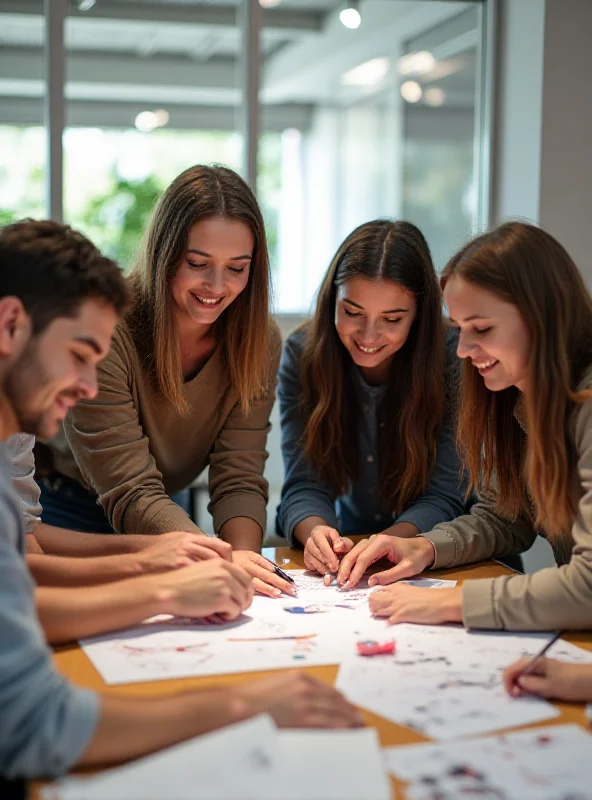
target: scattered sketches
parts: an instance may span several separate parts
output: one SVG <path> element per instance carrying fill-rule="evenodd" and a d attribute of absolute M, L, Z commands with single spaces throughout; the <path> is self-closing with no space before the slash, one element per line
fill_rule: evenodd
<path fill-rule="evenodd" d="M 461 797 L 472 797 L 487 800 L 590 800 L 592 796 L 592 736 L 576 725 L 558 725 L 454 743 L 416 745 L 386 748 L 384 752 L 388 767 L 397 777 L 409 783 L 406 794 L 407 800 L 457 800 Z"/>

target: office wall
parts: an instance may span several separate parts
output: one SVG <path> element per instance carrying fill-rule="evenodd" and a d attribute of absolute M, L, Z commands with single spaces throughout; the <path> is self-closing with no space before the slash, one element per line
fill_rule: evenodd
<path fill-rule="evenodd" d="M 590 232 L 592 224 L 592 90 L 590 82 L 592 71 L 592 2 L 588 0 L 546 0 L 543 79 L 540 199 L 539 222 L 557 237 L 566 247 L 592 287 L 592 259 L 590 247 Z"/>

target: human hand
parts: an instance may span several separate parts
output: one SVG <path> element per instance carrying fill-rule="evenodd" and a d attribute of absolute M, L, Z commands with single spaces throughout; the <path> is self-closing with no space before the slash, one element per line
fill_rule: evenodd
<path fill-rule="evenodd" d="M 316 525 L 312 530 L 304 548 L 304 564 L 307 569 L 318 572 L 331 580 L 331 573 L 337 572 L 341 558 L 351 550 L 354 545 L 352 539 L 341 537 L 337 530 L 325 525 Z"/>
<path fill-rule="evenodd" d="M 209 536 L 187 532 L 172 532 L 153 537 L 154 542 L 137 553 L 134 557 L 135 562 L 139 565 L 141 572 L 147 574 L 160 573 L 185 567 L 195 562 L 221 558 L 230 560 L 232 549 L 227 543 Z"/>
<path fill-rule="evenodd" d="M 234 619 L 250 606 L 254 592 L 251 577 L 238 565 L 217 558 L 212 560 L 203 561 L 150 579 L 157 582 L 158 595 L 162 602 L 163 612 L 177 616 L 196 617 L 207 617 L 218 614 L 226 621 Z"/>
<path fill-rule="evenodd" d="M 363 718 L 357 709 L 346 700 L 342 694 L 329 685 L 302 672 L 290 672 L 280 674 L 238 687 L 239 696 L 245 704 L 245 716 L 263 713 L 270 714 L 278 726 L 290 728 L 300 727 L 321 728 L 347 728 L 364 726 Z"/>
<path fill-rule="evenodd" d="M 375 562 L 383 558 L 395 563 L 395 567 L 370 576 L 368 582 L 370 586 L 387 584 L 402 579 L 411 577 L 421 572 L 433 563 L 435 558 L 435 551 L 431 542 L 426 538 L 403 539 L 382 534 L 376 534 L 357 543 L 342 559 L 337 576 L 337 583 L 344 588 L 353 588 L 358 583 L 368 567 Z"/>
<path fill-rule="evenodd" d="M 233 563 L 240 565 L 253 579 L 253 586 L 256 592 L 272 597 L 279 597 L 282 592 L 293 596 L 297 593 L 294 585 L 284 580 L 275 573 L 273 564 L 261 555 L 253 551 L 247 550 L 233 550 Z"/>
<path fill-rule="evenodd" d="M 433 624 L 440 624 L 446 622 L 462 622 L 462 594 L 460 586 L 450 589 L 432 589 L 396 584 L 371 593 L 369 597 L 369 607 L 374 616 L 388 618 L 388 624 L 404 623 Z"/>
<path fill-rule="evenodd" d="M 592 664 L 574 664 L 544 657 L 536 661 L 527 675 L 520 675 L 531 660 L 527 658 L 520 659 L 505 669 L 503 676 L 504 685 L 507 692 L 514 697 L 519 697 L 526 694 L 533 694 L 548 698 L 554 698 L 560 700 L 578 702 L 592 702 Z"/>

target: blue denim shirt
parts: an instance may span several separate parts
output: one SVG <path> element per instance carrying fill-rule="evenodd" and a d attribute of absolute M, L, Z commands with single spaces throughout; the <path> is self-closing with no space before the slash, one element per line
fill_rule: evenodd
<path fill-rule="evenodd" d="M 330 488 L 319 480 L 314 469 L 307 463 L 301 444 L 304 428 L 300 407 L 301 391 L 300 366 L 306 333 L 301 329 L 290 335 L 285 343 L 278 375 L 278 395 L 280 404 L 281 442 L 285 476 L 277 518 L 278 528 L 292 546 L 296 543 L 294 532 L 296 525 L 307 517 L 318 516 L 344 534 L 368 534 L 382 531 L 397 522 L 413 523 L 421 533 L 429 531 L 439 523 L 451 520 L 466 512 L 471 503 L 466 500 L 466 476 L 461 474 L 461 464 L 455 444 L 456 415 L 449 398 L 456 397 L 459 375 L 460 362 L 456 355 L 457 333 L 450 329 L 446 339 L 446 384 L 449 403 L 439 436 L 436 460 L 425 492 L 408 505 L 401 514 L 385 513 L 380 504 L 379 446 L 380 425 L 378 412 L 387 386 L 369 386 L 359 370 L 352 364 L 359 408 L 363 410 L 358 423 L 359 476 L 346 494 L 336 497 Z"/>
<path fill-rule="evenodd" d="M 25 531 L 19 500 L 11 484 L 11 464 L 6 445 L 0 444 L 0 764 L 0 775 L 8 778 L 52 776 L 61 774 L 77 762 L 89 743 L 98 722 L 100 710 L 99 697 L 95 693 L 74 687 L 53 666 L 51 653 L 36 615 L 34 585 L 25 561 Z"/>

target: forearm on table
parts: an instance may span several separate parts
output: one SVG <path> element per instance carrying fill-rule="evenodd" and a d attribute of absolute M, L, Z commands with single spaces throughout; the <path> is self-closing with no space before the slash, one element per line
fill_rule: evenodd
<path fill-rule="evenodd" d="M 225 522 L 220 529 L 219 534 L 220 538 L 230 544 L 234 550 L 251 550 L 259 553 L 262 547 L 263 533 L 261 526 L 254 520 L 248 517 L 233 517 Z"/>
<path fill-rule="evenodd" d="M 411 522 L 398 522 L 383 531 L 384 534 L 401 538 L 415 538 L 420 532 L 419 528 Z"/>
<path fill-rule="evenodd" d="M 77 766 L 92 766 L 125 761 L 139 757 L 239 720 L 244 713 L 245 705 L 232 688 L 224 687 L 153 698 L 137 698 L 112 695 L 101 695 L 101 716 L 92 740 L 79 761 Z"/>
<path fill-rule="evenodd" d="M 56 644 L 119 629 L 136 624 L 149 617 L 164 612 L 164 600 L 161 596 L 160 589 L 150 577 L 141 577 L 131 580 L 80 589 L 49 587 L 38 587 L 36 591 L 37 612 L 48 642 L 52 644 Z"/>
<path fill-rule="evenodd" d="M 44 554 L 40 555 L 31 553 L 27 555 L 27 564 L 38 586 L 69 587 L 94 586 L 113 582 L 136 576 L 142 573 L 140 564 L 135 555 L 130 553 L 118 555 L 80 558 L 76 557 L 65 557 Z"/>
<path fill-rule="evenodd" d="M 45 554 L 84 558 L 116 555 L 137 552 L 154 543 L 158 534 L 104 534 L 84 533 L 51 526 L 40 521 L 31 533 Z"/>
<path fill-rule="evenodd" d="M 294 529 L 294 536 L 297 541 L 305 547 L 307 541 L 311 534 L 313 529 L 317 526 L 327 526 L 328 524 L 322 517 L 316 516 L 310 516 L 297 523 Z"/>

